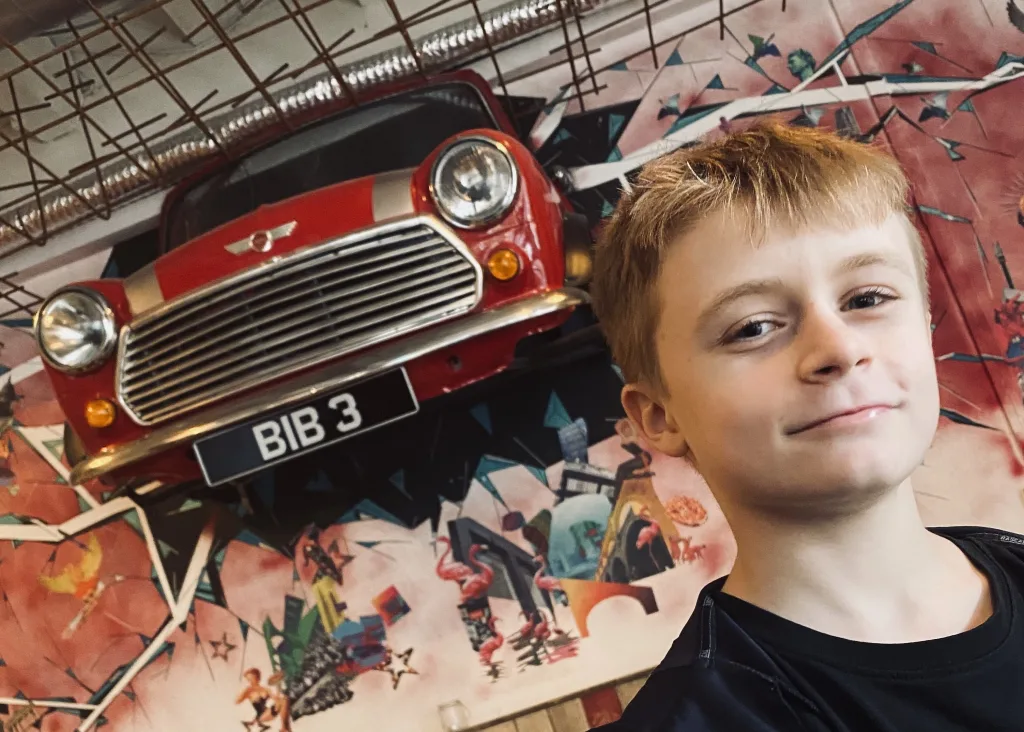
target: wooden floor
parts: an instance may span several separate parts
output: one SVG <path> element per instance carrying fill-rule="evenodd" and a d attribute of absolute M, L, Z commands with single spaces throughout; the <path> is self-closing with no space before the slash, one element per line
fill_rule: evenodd
<path fill-rule="evenodd" d="M 515 718 L 487 727 L 479 728 L 479 732 L 586 732 L 596 726 L 615 721 L 643 684 L 646 678 L 639 677 L 608 688 L 593 690 L 579 697 L 562 701 L 544 709 L 536 710 Z"/>

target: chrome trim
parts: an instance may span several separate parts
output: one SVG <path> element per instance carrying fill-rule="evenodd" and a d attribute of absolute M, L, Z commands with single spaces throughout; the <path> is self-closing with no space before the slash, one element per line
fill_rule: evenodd
<path fill-rule="evenodd" d="M 518 194 L 520 185 L 520 177 L 519 170 L 514 158 L 504 143 L 479 135 L 470 135 L 456 139 L 444 149 L 434 161 L 429 178 L 429 188 L 431 196 L 440 214 L 448 223 L 459 228 L 469 230 L 478 229 L 492 224 L 504 217 L 510 210 Z M 505 157 L 509 164 L 512 172 L 512 183 L 502 203 L 502 208 L 496 213 L 484 219 L 471 222 L 459 220 L 452 216 L 441 202 L 437 194 L 437 176 L 443 162 L 456 147 L 473 142 L 480 142 L 488 144 L 496 149 Z"/>
<path fill-rule="evenodd" d="M 85 287 L 72 286 L 60 289 L 47 298 L 38 309 L 35 317 L 33 326 L 35 338 L 41 359 L 55 369 L 65 374 L 80 375 L 92 372 L 108 361 L 118 342 L 118 335 L 116 327 L 116 316 L 108 301 L 102 294 Z M 52 359 L 44 345 L 41 337 L 42 321 L 41 315 L 47 307 L 61 296 L 73 292 L 79 293 L 94 300 L 100 307 L 103 312 L 105 325 L 104 332 L 105 339 L 99 354 L 95 361 L 86 367 L 76 368 L 65 366 Z"/>
<path fill-rule="evenodd" d="M 412 179 L 415 168 L 406 168 L 375 175 L 372 192 L 372 209 L 374 220 L 379 223 L 390 219 L 413 215 L 415 211 L 412 196 Z"/>
<path fill-rule="evenodd" d="M 308 245 L 280 257 L 275 257 L 166 303 L 122 328 L 118 340 L 114 390 L 117 401 L 132 421 L 141 426 L 150 426 L 178 417 L 174 413 L 146 418 L 136 414 L 125 395 L 125 369 L 129 337 L 133 329 L 150 322 L 171 310 L 179 310 L 213 292 L 209 306 L 231 297 L 230 288 L 258 278 L 270 267 L 277 267 L 316 248 L 338 248 L 364 241 L 368 247 L 378 246 L 381 239 L 390 234 L 419 226 L 427 227 L 438 234 L 471 267 L 473 274 L 472 293 L 473 305 L 452 312 L 410 319 L 403 328 L 403 332 L 412 332 L 461 316 L 480 302 L 483 294 L 483 268 L 462 240 L 435 216 L 421 215 L 396 220 L 366 228 L 329 241 Z M 395 337 L 393 332 L 384 331 L 366 336 L 347 345 L 343 351 L 322 349 L 294 362 L 266 369 L 258 374 L 240 381 L 229 389 L 189 404 L 188 410 L 197 410 L 259 385 L 265 381 L 318 365 L 353 351 L 376 345 Z"/>
<path fill-rule="evenodd" d="M 107 448 L 77 464 L 70 473 L 71 484 L 78 484 L 137 463 L 235 424 L 314 397 L 324 391 L 340 388 L 383 371 L 397 367 L 426 355 L 503 328 L 589 303 L 589 295 L 580 289 L 566 288 L 524 298 L 493 309 L 465 316 L 383 345 L 368 352 L 357 354 L 314 372 L 301 375 L 290 381 L 183 418 L 153 430 L 147 435 L 131 442 Z"/>
<path fill-rule="evenodd" d="M 155 272 L 155 267 L 153 263 L 149 263 L 123 280 L 122 284 L 129 307 L 133 317 L 137 317 L 143 313 L 162 304 L 165 300 L 160 284 Z"/>
<path fill-rule="evenodd" d="M 294 220 L 268 230 L 261 230 L 254 232 L 245 238 L 229 244 L 224 247 L 229 253 L 240 255 L 250 251 L 265 253 L 273 247 L 273 242 L 291 236 L 299 223 Z M 258 247 L 254 246 L 255 237 L 260 234 L 266 234 L 267 240 L 264 245 Z"/>

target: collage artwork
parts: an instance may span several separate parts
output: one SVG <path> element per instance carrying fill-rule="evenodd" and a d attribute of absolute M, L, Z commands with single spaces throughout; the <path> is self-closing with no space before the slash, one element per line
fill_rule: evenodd
<path fill-rule="evenodd" d="M 0 322 L 0 722 L 3 730 L 233 730 L 442 730 L 438 707 L 458 701 L 478 725 L 655 667 L 688 616 L 701 586 L 728 571 L 735 547 L 708 487 L 685 464 L 652 454 L 639 443 L 619 407 L 620 375 L 606 355 L 588 355 L 537 371 L 499 376 L 424 406 L 418 415 L 258 476 L 244 488 L 165 490 L 135 496 L 95 483 L 71 486 L 63 446 L 64 418 L 41 366 L 28 318 Z M 727 18 L 659 32 L 667 41 L 651 48 L 645 31 L 625 30 L 605 45 L 626 50 L 582 89 L 546 75 L 508 91 L 547 103 L 530 136 L 540 162 L 564 165 L 577 175 L 574 202 L 597 222 L 640 161 L 771 113 L 797 125 L 828 127 L 891 148 L 911 176 L 917 220 L 931 258 L 934 342 L 943 408 L 938 438 L 913 483 L 925 518 L 931 524 L 984 524 L 1024 531 L 1024 130 L 1018 117 L 1024 86 L 1024 3 L 1004 0 L 757 0 L 727 4 Z M 101 274 L 117 275 L 116 249 Z M 72 271 L 67 280 L 99 276 L 99 271 Z"/>

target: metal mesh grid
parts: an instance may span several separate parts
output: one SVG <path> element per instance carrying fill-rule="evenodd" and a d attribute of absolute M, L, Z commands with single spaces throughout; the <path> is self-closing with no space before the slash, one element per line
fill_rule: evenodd
<path fill-rule="evenodd" d="M 109 218 L 113 208 L 143 193 L 173 185 L 197 162 L 218 156 L 230 158 L 244 137 L 272 122 L 288 124 L 293 113 L 331 98 L 359 103 L 359 92 L 380 82 L 472 65 L 487 76 L 497 91 L 508 94 L 510 84 L 560 69 L 564 93 L 577 110 L 600 104 L 600 74 L 614 64 L 598 64 L 595 56 L 617 28 L 643 21 L 649 46 L 614 62 L 649 53 L 656 66 L 664 61 L 664 48 L 685 33 L 667 33 L 655 19 L 681 0 L 523 0 L 501 4 L 479 0 L 419 0 L 395 0 L 363 5 L 357 0 L 150 0 L 101 4 L 92 0 L 70 4 L 87 10 L 16 43 L 0 36 L 4 62 L 0 67 L 0 240 L 0 260 L 25 247 L 43 245 L 57 231 L 91 217 Z M 547 55 L 526 67 L 502 67 L 507 52 L 543 32 L 560 41 L 549 45 Z M 717 22 L 724 36 L 726 17 L 762 0 L 736 4 L 718 0 Z M 385 14 L 376 27 L 357 27 L 370 11 Z M 596 17 L 614 6 L 613 17 Z"/>

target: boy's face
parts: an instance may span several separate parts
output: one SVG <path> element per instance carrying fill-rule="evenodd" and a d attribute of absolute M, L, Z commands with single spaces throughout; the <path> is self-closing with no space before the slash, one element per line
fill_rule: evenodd
<path fill-rule="evenodd" d="M 660 395 L 641 386 L 627 385 L 622 396 L 628 411 L 658 450 L 692 459 L 728 512 L 730 504 L 794 519 L 847 512 L 901 483 L 922 460 L 938 424 L 939 398 L 927 309 L 905 226 L 895 215 L 881 225 L 843 231 L 817 229 L 796 233 L 773 232 L 755 246 L 738 226 L 719 215 L 707 220 L 669 249 L 658 285 L 662 308 L 656 343 L 666 393 Z"/>

